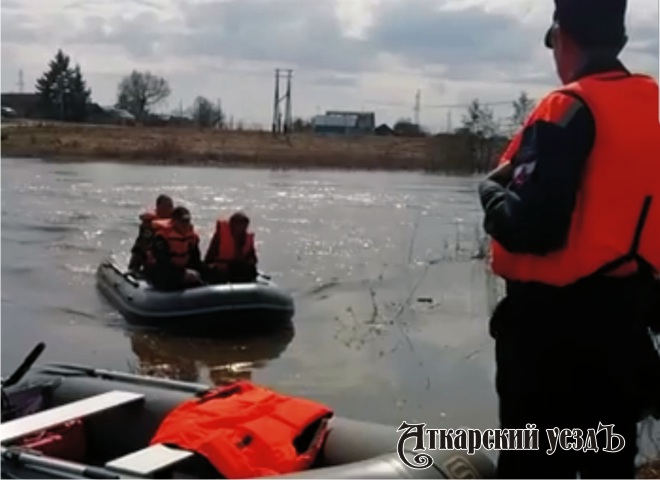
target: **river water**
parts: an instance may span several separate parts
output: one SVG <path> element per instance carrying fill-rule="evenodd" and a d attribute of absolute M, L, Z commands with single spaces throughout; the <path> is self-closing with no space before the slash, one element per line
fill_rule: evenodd
<path fill-rule="evenodd" d="M 501 289 L 479 258 L 481 217 L 474 178 L 400 173 L 292 171 L 140 166 L 103 163 L 50 163 L 2 158 L 2 374 L 7 375 L 34 344 L 44 340 L 48 346 L 41 361 L 63 361 L 210 383 L 233 377 L 247 378 L 291 394 L 303 395 L 329 403 L 341 415 L 378 422 L 423 421 L 434 427 L 467 426 L 481 428 L 497 427 L 497 401 L 494 389 L 493 343 L 487 333 L 487 319 Z M 190 209 L 206 249 L 216 217 L 241 208 L 250 215 L 257 239 L 260 268 L 293 293 L 296 304 L 293 331 L 241 339 L 206 339 L 171 336 L 132 329 L 95 290 L 96 265 L 111 254 L 124 263 L 137 231 L 137 217 L 163 191 Z"/>

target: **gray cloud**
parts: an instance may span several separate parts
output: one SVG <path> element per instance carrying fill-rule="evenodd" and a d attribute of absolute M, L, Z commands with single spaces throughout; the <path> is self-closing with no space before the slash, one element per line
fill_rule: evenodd
<path fill-rule="evenodd" d="M 632 52 L 642 54 L 649 55 L 657 58 L 659 49 L 659 40 L 658 29 L 647 26 L 641 28 L 635 29 L 628 32 L 629 38 L 630 36 L 629 44 L 626 49 Z"/>
<path fill-rule="evenodd" d="M 166 37 L 167 26 L 162 24 L 162 20 L 154 13 L 150 11 L 140 13 L 130 18 L 126 18 L 118 15 L 108 18 L 94 15 L 85 17 L 85 28 L 73 34 L 66 39 L 67 43 L 78 44 L 96 44 L 117 45 L 123 47 L 125 51 L 137 58 L 146 58 L 151 57 L 159 53 L 158 46 Z"/>
<path fill-rule="evenodd" d="M 428 64 L 463 65 L 478 62 L 508 63 L 524 61 L 530 57 L 530 35 L 516 18 L 502 14 L 489 13 L 478 7 L 472 7 L 460 10 L 439 8 L 445 6 L 447 2 L 439 2 L 431 0 L 415 0 L 413 9 L 410 2 L 402 1 L 385 3 L 376 13 L 374 24 L 368 35 L 374 48 L 378 48 L 398 55 L 412 66 Z"/>
<path fill-rule="evenodd" d="M 182 10 L 182 17 L 190 32 L 174 43 L 180 53 L 237 58 L 254 61 L 276 61 L 290 66 L 352 71 L 362 70 L 365 62 L 373 53 L 365 42 L 343 37 L 339 21 L 335 15 L 333 3 L 327 1 L 291 0 L 266 1 L 262 0 L 242 0 L 226 2 L 208 1 L 204 3 L 191 5 Z"/>
<path fill-rule="evenodd" d="M 503 72 L 528 60 L 532 51 L 529 42 L 541 42 L 542 32 L 530 32 L 515 18 L 501 14 L 487 12 L 477 7 L 459 10 L 438 9 L 446 3 L 432 0 L 414 0 L 412 9 L 410 0 L 384 2 L 375 13 L 374 21 L 364 40 L 344 37 L 332 2 L 301 0 L 241 0 L 226 2 L 209 1 L 189 6 L 181 14 L 190 32 L 175 42 L 179 53 L 246 59 L 257 61 L 275 61 L 293 66 L 314 69 L 329 69 L 341 72 L 360 72 L 371 69 L 379 53 L 394 54 L 410 67 L 421 68 L 431 65 L 446 65 L 445 78 L 468 79 L 482 76 L 496 70 Z"/>
<path fill-rule="evenodd" d="M 165 7 L 154 0 L 134 0 L 141 7 L 132 16 L 96 14 L 96 9 L 104 3 L 99 0 L 72 0 L 63 12 L 41 15 L 22 6 L 20 0 L 3 0 L 2 28 L 3 52 L 13 44 L 50 45 L 54 39 L 64 40 L 65 50 L 70 45 L 116 45 L 133 58 L 143 61 L 168 61 L 173 58 L 190 58 L 190 64 L 210 75 L 224 72 L 260 76 L 264 74 L 264 63 L 296 69 L 296 74 L 315 86 L 353 87 L 363 72 L 373 70 L 382 53 L 392 55 L 426 79 L 457 81 L 479 80 L 522 85 L 555 83 L 550 54 L 545 68 L 532 58 L 541 48 L 545 25 L 532 29 L 514 16 L 486 11 L 479 7 L 445 9 L 449 0 L 390 0 L 383 2 L 373 13 L 373 22 L 362 40 L 344 36 L 333 2 L 321 0 L 204 0 L 197 2 L 177 0 L 178 12 L 164 20 Z M 631 25 L 629 52 L 657 56 L 658 46 L 657 25 Z M 84 28 L 73 28 L 72 16 L 87 13 Z M 246 63 L 252 64 L 253 70 L 247 70 Z"/>
<path fill-rule="evenodd" d="M 307 81 L 317 86 L 336 87 L 354 87 L 358 84 L 360 79 L 357 75 L 353 76 L 320 75 L 315 75 L 310 78 L 306 78 Z"/>
<path fill-rule="evenodd" d="M 11 10 L 5 12 L 5 2 L 3 1 L 1 18 L 2 32 L 2 43 L 32 43 L 37 41 L 38 37 L 36 33 L 37 30 L 32 19 L 28 14 Z"/>
<path fill-rule="evenodd" d="M 95 6 L 102 6 L 106 4 L 106 0 L 75 0 L 65 6 L 64 9 L 73 10 L 88 9 Z M 162 10 L 162 5 L 160 5 L 154 0 L 131 0 L 131 3 L 135 6 L 140 6 L 150 8 L 157 10 Z"/>

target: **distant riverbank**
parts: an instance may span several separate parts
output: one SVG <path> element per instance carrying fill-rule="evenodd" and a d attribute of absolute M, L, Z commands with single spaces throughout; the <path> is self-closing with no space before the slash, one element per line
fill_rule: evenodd
<path fill-rule="evenodd" d="M 437 171 L 451 173 L 473 173 L 475 169 L 471 160 L 468 142 L 462 135 L 444 135 L 422 138 L 409 138 L 393 136 L 327 137 L 304 133 L 276 137 L 268 132 L 206 130 L 177 127 L 146 127 L 57 124 L 33 124 L 21 125 L 3 124 L 2 155 L 16 157 L 38 157 L 50 160 L 85 161 L 109 160 L 118 162 L 175 165 L 212 165 L 237 167 L 288 168 L 318 168 L 379 170 Z"/>

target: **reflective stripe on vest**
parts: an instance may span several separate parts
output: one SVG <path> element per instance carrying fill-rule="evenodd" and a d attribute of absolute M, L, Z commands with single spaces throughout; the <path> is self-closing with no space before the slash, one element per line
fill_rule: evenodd
<path fill-rule="evenodd" d="M 226 478 L 252 478 L 289 473 L 305 470 L 311 466 L 320 451 L 327 432 L 326 420 L 333 415 L 332 409 L 311 400 L 286 396 L 247 381 L 238 381 L 232 384 L 215 389 L 200 399 L 190 399 L 169 412 L 149 444 L 170 444 L 201 454 Z M 309 444 L 297 448 L 296 443 L 304 441 L 300 436 L 308 429 L 318 426 L 315 435 L 310 435 Z"/>
<path fill-rule="evenodd" d="M 171 219 L 167 218 L 169 219 L 161 219 L 153 220 L 151 225 L 155 233 L 162 229 L 171 227 Z"/>
<path fill-rule="evenodd" d="M 189 234 L 182 234 L 175 230 L 170 219 L 166 220 L 160 220 L 152 222 L 156 235 L 165 239 L 168 245 L 170 256 L 170 260 L 173 265 L 179 267 L 186 267 L 190 259 L 190 248 L 199 243 L 199 239 L 193 228 Z"/>
<path fill-rule="evenodd" d="M 638 270 L 638 262 L 644 262 L 657 272 L 660 268 L 660 126 L 658 119 L 658 84 L 654 79 L 641 75 L 628 76 L 617 72 L 586 77 L 561 89 L 582 99 L 595 117 L 596 133 L 595 143 L 584 170 L 582 184 L 576 200 L 566 247 L 543 256 L 528 254 L 514 254 L 507 251 L 496 241 L 492 242 L 491 260 L 494 273 L 508 280 L 543 283 L 558 286 L 566 286 L 596 273 L 618 276 L 630 275 Z M 540 119 L 561 124 L 562 120 L 570 116 L 576 100 L 568 95 L 551 95 L 549 101 L 542 101 L 532 114 L 526 125 Z M 501 163 L 509 160 L 503 157 Z"/>
<path fill-rule="evenodd" d="M 218 220 L 216 223 L 216 232 L 218 236 L 219 244 L 219 250 L 217 253 L 217 260 L 224 261 L 229 261 L 237 259 L 236 244 L 230 230 L 229 222 L 225 220 Z M 254 234 L 251 232 L 247 232 L 245 242 L 238 258 L 243 258 L 247 256 L 254 247 Z"/>

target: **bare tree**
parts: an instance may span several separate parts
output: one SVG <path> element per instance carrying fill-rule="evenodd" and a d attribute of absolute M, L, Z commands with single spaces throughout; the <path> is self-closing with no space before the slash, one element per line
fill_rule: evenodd
<path fill-rule="evenodd" d="M 525 121 L 534 108 L 535 104 L 534 100 L 528 97 L 527 93 L 523 91 L 520 95 L 517 100 L 513 102 L 514 113 L 511 118 L 512 123 L 515 127 L 519 127 L 523 125 Z"/>
<path fill-rule="evenodd" d="M 422 137 L 426 135 L 426 132 L 419 125 L 415 123 L 409 118 L 401 118 L 397 120 L 392 129 L 398 135 L 412 137 Z"/>
<path fill-rule="evenodd" d="M 462 118 L 463 125 L 470 133 L 480 138 L 488 139 L 494 136 L 498 133 L 498 127 L 497 123 L 494 119 L 494 114 L 492 110 L 486 106 L 481 105 L 478 99 L 474 99 L 468 108 L 467 115 Z"/>
<path fill-rule="evenodd" d="M 292 127 L 292 131 L 295 132 L 307 132 L 312 130 L 312 121 L 301 118 L 296 118 L 293 122 Z"/>
<path fill-rule="evenodd" d="M 199 127 L 208 127 L 217 126 L 222 128 L 225 118 L 224 114 L 220 106 L 213 103 L 208 98 L 201 96 L 197 96 L 190 108 L 190 114 Z"/>
<path fill-rule="evenodd" d="M 118 86 L 118 97 L 116 106 L 126 110 L 133 114 L 137 119 L 143 119 L 150 109 L 167 98 L 171 93 L 171 89 L 167 81 L 162 77 L 153 74 L 149 72 L 139 72 L 134 70 L 131 74 L 122 79 Z"/>
<path fill-rule="evenodd" d="M 472 170 L 481 171 L 488 169 L 495 154 L 497 138 L 499 131 L 499 127 L 494 118 L 494 114 L 492 110 L 486 106 L 481 105 L 478 99 L 474 99 L 469 107 L 467 114 L 462 119 L 464 131 L 469 135 L 470 143 L 470 149 L 472 152 Z"/>

